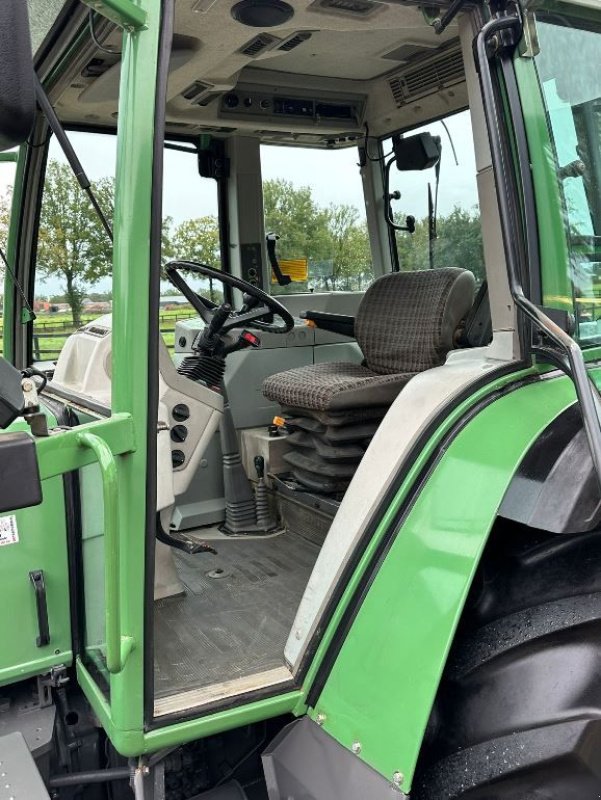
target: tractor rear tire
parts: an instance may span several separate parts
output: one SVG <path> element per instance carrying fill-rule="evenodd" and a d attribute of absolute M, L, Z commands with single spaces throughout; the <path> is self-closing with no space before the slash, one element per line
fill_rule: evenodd
<path fill-rule="evenodd" d="M 471 592 L 445 671 L 429 722 L 411 793 L 411 800 L 596 800 L 601 799 L 601 532 L 555 536 L 498 519 Z"/>

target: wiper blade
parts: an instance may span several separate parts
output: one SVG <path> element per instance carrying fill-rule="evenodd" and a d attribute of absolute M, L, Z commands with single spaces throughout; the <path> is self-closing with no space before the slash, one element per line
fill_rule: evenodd
<path fill-rule="evenodd" d="M 57 116 L 38 77 L 34 72 L 34 81 L 37 100 L 49 124 L 59 143 L 75 177 L 82 189 L 87 195 L 101 222 L 111 242 L 113 242 L 113 234 L 109 223 L 97 200 L 85 171 L 67 136 L 65 130 Z"/>

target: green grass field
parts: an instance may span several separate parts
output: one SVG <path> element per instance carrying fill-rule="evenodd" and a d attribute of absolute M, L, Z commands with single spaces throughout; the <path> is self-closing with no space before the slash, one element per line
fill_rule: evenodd
<path fill-rule="evenodd" d="M 75 330 L 70 313 L 38 313 L 33 325 L 33 352 L 34 360 L 56 360 L 66 340 Z M 159 318 L 161 334 L 168 348 L 172 350 L 174 346 L 175 325 L 177 321 L 196 316 L 196 312 L 188 305 L 182 305 L 174 309 L 161 309 Z M 106 312 L 82 315 L 82 324 L 85 324 L 103 315 Z M 3 321 L 0 316 L 0 349 L 3 343 Z"/>

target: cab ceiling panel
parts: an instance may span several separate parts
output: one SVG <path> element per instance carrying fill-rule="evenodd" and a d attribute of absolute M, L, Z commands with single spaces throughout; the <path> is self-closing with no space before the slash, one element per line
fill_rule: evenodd
<path fill-rule="evenodd" d="M 439 38 L 425 23 L 421 12 L 417 7 L 356 0 L 302 0 L 293 4 L 293 13 L 285 24 L 259 28 L 243 24 L 232 17 L 232 4 L 227 0 L 217 0 L 203 12 L 199 7 L 198 0 L 179 0 L 176 4 L 175 29 L 178 33 L 197 36 L 200 45 L 194 60 L 174 76 L 172 83 L 173 98 L 195 80 L 232 88 L 240 80 L 245 80 L 241 73 L 248 67 L 299 75 L 299 86 L 303 85 L 303 75 L 314 75 L 329 79 L 369 80 L 386 73 L 395 67 L 390 55 L 406 42 L 426 46 L 438 46 L 456 33 L 450 32 Z"/>
<path fill-rule="evenodd" d="M 285 129 L 311 135 L 311 128 L 335 134 L 357 132 L 363 124 L 366 107 L 371 115 L 376 98 L 383 114 L 401 107 L 392 100 L 390 79 L 415 59 L 433 54 L 457 35 L 456 26 L 437 38 L 417 6 L 405 3 L 364 0 L 295 0 L 294 4 L 278 0 L 176 0 L 173 50 L 167 92 L 167 122 L 171 129 L 198 131 L 210 129 L 282 131 L 282 114 L 269 112 L 282 105 L 276 102 L 277 95 L 296 102 L 285 107 L 300 110 L 287 116 Z M 78 63 L 56 88 L 52 98 L 62 119 L 75 123 L 115 124 L 120 73 L 120 58 L 102 52 L 90 42 L 87 50 L 80 52 Z M 118 51 L 121 37 L 115 27 L 98 18 L 96 32 L 99 39 Z M 252 101 L 252 108 L 240 103 L 238 115 L 224 100 L 233 93 L 241 98 L 241 88 Z M 334 108 L 339 96 L 345 108 Z M 300 106 L 299 100 L 308 100 L 314 105 Z"/>

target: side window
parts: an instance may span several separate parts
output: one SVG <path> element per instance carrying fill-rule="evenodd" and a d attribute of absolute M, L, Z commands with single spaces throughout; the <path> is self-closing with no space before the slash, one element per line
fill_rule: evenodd
<path fill-rule="evenodd" d="M 40 214 L 34 292 L 34 312 L 32 354 L 34 362 L 56 361 L 68 337 L 82 325 L 110 312 L 112 307 L 112 245 L 88 197 L 80 188 L 55 138 L 50 142 Z M 92 184 L 93 190 L 105 215 L 112 222 L 114 203 L 116 137 L 108 134 L 70 132 L 69 137 Z"/>
<path fill-rule="evenodd" d="M 409 214 L 416 218 L 415 233 L 395 232 L 399 270 L 422 270 L 431 267 L 463 267 L 473 272 L 479 284 L 485 277 L 484 259 L 477 189 L 475 156 L 469 111 L 465 111 L 411 131 L 407 131 L 406 135 L 428 132 L 441 138 L 442 154 L 440 165 L 440 178 L 437 193 L 435 169 L 418 172 L 400 172 L 392 165 L 390 177 L 390 192 L 400 191 L 400 199 L 393 204 L 394 221 L 402 225 Z M 436 238 L 432 240 L 432 265 L 430 259 L 429 188 L 436 213 Z M 390 153 L 393 142 L 389 139 L 383 143 L 384 153 Z"/>
<path fill-rule="evenodd" d="M 362 184 L 358 163 L 358 153 L 355 147 L 342 150 L 320 150 L 268 145 L 261 145 L 261 156 L 265 225 L 265 232 L 279 234 L 278 255 L 283 273 L 290 275 L 294 282 L 281 288 L 272 274 L 271 289 L 272 294 L 333 291 L 362 291 L 373 281 L 373 272 L 366 221 Z"/>
<path fill-rule="evenodd" d="M 217 184 L 215 180 L 201 177 L 198 172 L 198 155 L 189 145 L 175 144 L 179 149 L 174 149 L 168 145 L 164 151 L 163 188 L 163 227 L 162 258 L 163 264 L 174 259 L 195 261 L 220 270 L 221 264 Z M 175 325 L 179 320 L 198 316 L 188 302 L 172 284 L 165 280 L 161 284 L 160 313 L 160 331 L 169 350 L 174 348 Z M 223 300 L 222 285 L 187 273 L 186 280 L 198 293 L 217 303 Z"/>
<path fill-rule="evenodd" d="M 578 328 L 577 337 L 585 344 L 598 344 L 601 339 L 601 305 L 599 301 L 599 279 L 601 275 L 601 77 L 598 69 L 591 69 L 590 65 L 598 62 L 601 51 L 601 28 L 586 29 L 583 21 L 540 17 L 536 22 L 541 49 L 535 61 L 542 90 L 553 152 L 553 165 L 562 206 L 569 259 L 565 266 L 572 290 L 572 297 L 550 297 L 550 303 L 569 303 L 574 309 Z"/>
<path fill-rule="evenodd" d="M 12 196 L 16 167 L 15 161 L 0 161 L 0 247 L 5 256 L 7 251 L 8 235 L 10 219 Z M 3 351 L 3 302 L 4 298 L 3 289 L 5 274 L 5 267 L 3 262 L 0 258 L 0 281 L 2 284 L 2 289 L 0 289 L 0 355 Z"/>

